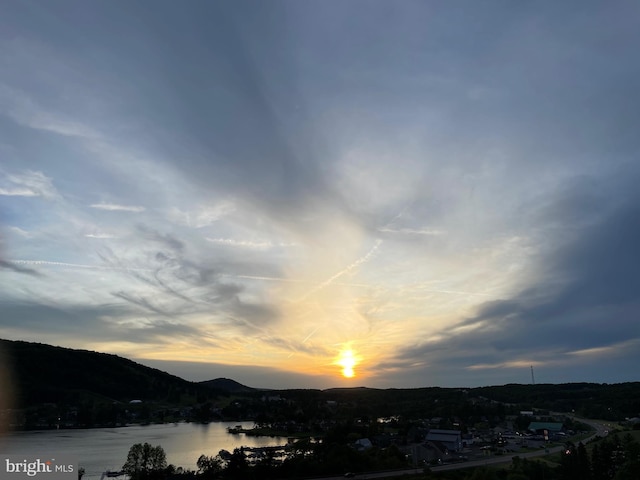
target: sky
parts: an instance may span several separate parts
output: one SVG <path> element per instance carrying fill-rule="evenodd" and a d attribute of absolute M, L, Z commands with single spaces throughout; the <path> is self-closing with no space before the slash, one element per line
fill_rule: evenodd
<path fill-rule="evenodd" d="M 536 383 L 638 381 L 640 358 L 640 55 L 640 6 L 637 2 L 379 1 L 64 1 L 0 0 L 0 337 L 117 354 L 195 381 L 227 376 L 250 386 L 280 388 L 476 386 L 531 382 L 532 366 Z"/>

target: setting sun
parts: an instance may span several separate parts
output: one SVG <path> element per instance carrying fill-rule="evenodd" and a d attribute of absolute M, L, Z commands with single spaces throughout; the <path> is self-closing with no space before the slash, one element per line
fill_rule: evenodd
<path fill-rule="evenodd" d="M 357 363 L 357 361 L 352 350 L 348 349 L 342 351 L 339 356 L 339 358 L 336 362 L 336 364 L 342 367 L 341 371 L 343 376 L 347 378 L 351 378 L 355 376 L 354 368 Z"/>

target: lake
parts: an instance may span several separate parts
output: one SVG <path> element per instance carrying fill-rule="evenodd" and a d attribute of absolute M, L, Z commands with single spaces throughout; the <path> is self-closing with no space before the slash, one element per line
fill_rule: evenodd
<path fill-rule="evenodd" d="M 166 424 L 113 428 L 54 430 L 15 432 L 0 438 L 0 454 L 11 454 L 48 455 L 48 452 L 72 453 L 78 456 L 80 466 L 86 469 L 85 480 L 99 479 L 102 473 L 107 470 L 119 470 L 125 462 L 129 449 L 133 444 L 147 442 L 154 446 L 161 445 L 167 454 L 167 462 L 176 466 L 196 470 L 196 462 L 200 455 L 215 456 L 222 448 L 231 452 L 236 448 L 243 446 L 250 447 L 276 446 L 286 444 L 287 439 L 280 437 L 257 437 L 228 433 L 227 428 L 239 425 L 250 429 L 254 423 L 230 422 L 217 422 L 208 424 L 188 423 Z"/>

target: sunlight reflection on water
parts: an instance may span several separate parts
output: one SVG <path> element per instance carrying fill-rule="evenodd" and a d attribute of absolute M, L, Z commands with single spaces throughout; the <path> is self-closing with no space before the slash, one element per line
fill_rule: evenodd
<path fill-rule="evenodd" d="M 110 470 L 119 470 L 125 462 L 129 449 L 133 444 L 147 442 L 153 445 L 161 445 L 167 454 L 167 462 L 176 466 L 196 470 L 196 461 L 200 455 L 217 455 L 221 448 L 230 451 L 240 446 L 255 447 L 284 445 L 288 439 L 280 437 L 253 437 L 242 434 L 229 434 L 226 428 L 241 425 L 245 428 L 251 428 L 254 423 L 222 422 L 206 424 L 188 423 L 135 426 L 116 428 L 14 432 L 0 439 L 0 453 L 6 454 L 21 453 L 39 455 L 49 454 L 49 452 L 72 453 L 79 457 L 79 466 L 85 468 L 85 480 L 99 479 L 103 471 Z"/>

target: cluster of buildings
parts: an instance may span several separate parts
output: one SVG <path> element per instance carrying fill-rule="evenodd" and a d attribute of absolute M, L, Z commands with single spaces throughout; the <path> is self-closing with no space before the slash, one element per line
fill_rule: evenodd
<path fill-rule="evenodd" d="M 415 432 L 415 441 L 401 447 L 402 451 L 413 460 L 414 465 L 449 463 L 467 460 L 471 457 L 475 457 L 497 453 L 506 453 L 522 447 L 538 447 L 547 442 L 563 440 L 571 431 L 567 432 L 562 422 L 537 421 L 533 415 L 525 431 L 516 432 L 503 426 L 499 426 L 482 432 L 466 433 L 460 430 L 433 428 L 426 428 Z M 354 446 L 357 450 L 365 450 L 374 446 L 369 439 L 359 439 Z"/>

